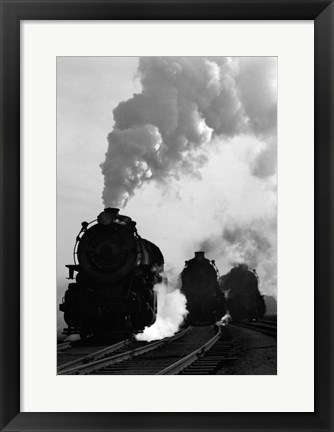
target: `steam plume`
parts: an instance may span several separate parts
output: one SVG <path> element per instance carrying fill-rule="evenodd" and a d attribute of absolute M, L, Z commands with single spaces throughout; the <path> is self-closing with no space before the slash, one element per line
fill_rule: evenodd
<path fill-rule="evenodd" d="M 244 224 L 242 225 L 235 224 L 226 226 L 218 237 L 207 238 L 202 242 L 200 247 L 206 250 L 215 256 L 218 261 L 223 262 L 224 273 L 234 266 L 245 263 L 251 268 L 255 268 L 260 276 L 260 288 L 263 293 L 271 294 L 275 294 L 276 284 L 276 224 L 272 221 L 252 220 L 251 225 Z"/>
<path fill-rule="evenodd" d="M 158 313 L 156 322 L 150 327 L 146 327 L 143 333 L 136 336 L 136 339 L 142 341 L 149 341 L 156 340 L 171 336 L 177 332 L 187 313 L 186 306 L 186 298 L 180 291 L 178 288 L 170 289 L 167 285 L 163 283 L 154 288 L 158 294 Z"/>
<path fill-rule="evenodd" d="M 136 190 L 145 184 L 153 181 L 159 184 L 166 184 L 170 177 L 177 178 L 182 175 L 199 176 L 199 169 L 207 160 L 206 147 L 212 143 L 215 136 L 222 136 L 225 140 L 241 133 L 257 135 L 266 144 L 263 150 L 263 155 L 259 154 L 253 169 L 253 175 L 263 177 L 274 174 L 276 167 L 273 137 L 276 133 L 276 94 L 272 85 L 276 78 L 276 58 L 176 57 L 140 57 L 138 72 L 143 91 L 120 104 L 113 110 L 115 125 L 108 137 L 108 149 L 105 160 L 101 165 L 105 183 L 103 198 L 105 206 L 125 206 Z M 267 161 L 265 165 L 261 162 L 263 158 Z"/>

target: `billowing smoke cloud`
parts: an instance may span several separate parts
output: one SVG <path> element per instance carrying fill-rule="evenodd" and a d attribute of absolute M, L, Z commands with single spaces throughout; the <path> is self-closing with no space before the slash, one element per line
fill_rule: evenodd
<path fill-rule="evenodd" d="M 252 169 L 253 176 L 265 177 L 274 174 L 276 169 L 276 154 L 274 138 L 276 134 L 276 58 L 174 57 L 146 57 L 140 59 L 138 72 L 143 92 L 120 104 L 113 110 L 115 125 L 108 137 L 108 149 L 105 160 L 101 165 L 104 176 L 104 184 L 103 199 L 105 206 L 117 206 L 124 207 L 137 189 L 149 182 L 165 185 L 171 177 L 176 178 L 186 175 L 199 176 L 199 170 L 207 161 L 207 148 L 218 135 L 223 138 L 222 142 L 239 134 L 252 134 L 259 137 L 265 144 L 263 150 L 259 153 Z"/>
<path fill-rule="evenodd" d="M 257 156 L 254 161 L 252 165 L 252 174 L 256 176 L 261 178 L 265 178 L 272 175 L 276 172 L 277 156 L 277 138 L 276 136 L 268 138 L 266 147 Z"/>
<path fill-rule="evenodd" d="M 257 267 L 259 259 L 267 257 L 271 255 L 271 244 L 267 238 L 260 232 L 252 228 L 245 228 L 236 227 L 232 228 L 225 228 L 222 237 L 222 241 L 226 243 L 226 248 L 231 257 L 232 264 L 243 262 L 247 263 L 250 267 Z"/>
<path fill-rule="evenodd" d="M 200 247 L 208 252 L 224 263 L 224 267 L 226 271 L 239 264 L 247 264 L 251 269 L 256 269 L 260 276 L 260 288 L 262 292 L 276 295 L 276 219 L 264 221 L 260 219 L 258 220 L 252 220 L 251 223 L 238 225 L 235 221 L 232 225 L 227 224 L 224 228 L 220 235 L 211 238 L 207 238 L 201 243 Z"/>
<path fill-rule="evenodd" d="M 146 327 L 143 333 L 137 335 L 135 339 L 142 341 L 148 341 L 157 340 L 174 335 L 178 330 L 185 317 L 188 313 L 186 309 L 186 298 L 180 291 L 178 287 L 172 288 L 163 283 L 156 286 L 155 289 L 158 294 L 158 313 L 156 322 L 150 327 Z"/>

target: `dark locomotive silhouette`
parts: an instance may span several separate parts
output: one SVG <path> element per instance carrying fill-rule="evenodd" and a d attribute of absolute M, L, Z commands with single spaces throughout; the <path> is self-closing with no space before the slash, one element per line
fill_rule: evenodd
<path fill-rule="evenodd" d="M 246 264 L 241 264 L 236 267 L 232 268 L 229 273 L 219 278 L 219 286 L 225 295 L 227 311 L 233 321 L 250 320 L 258 319 L 264 315 L 266 311 L 265 301 L 258 288 L 258 276 L 255 270 L 250 270 Z"/>
<path fill-rule="evenodd" d="M 195 258 L 185 262 L 185 267 L 181 274 L 181 292 L 186 296 L 187 302 L 187 309 L 189 313 L 186 319 L 186 324 L 199 325 L 213 324 L 225 314 L 225 301 L 223 293 L 219 290 L 218 279 L 219 274 L 214 261 L 209 261 L 204 255 L 204 251 L 195 252 Z"/>
<path fill-rule="evenodd" d="M 136 229 L 136 223 L 129 217 L 119 214 L 119 210 L 114 208 L 106 208 L 93 222 L 83 222 L 74 247 L 74 265 L 67 265 L 69 272 L 69 279 L 75 279 L 75 283 L 70 283 L 59 309 L 64 312 L 64 319 L 68 326 L 64 333 L 80 333 L 82 338 L 92 334 L 98 336 L 106 337 L 118 332 L 137 332 L 154 323 L 156 319 L 157 309 L 157 297 L 153 289 L 156 284 L 163 280 L 160 274 L 163 270 L 164 258 L 159 248 L 149 241 L 141 238 Z"/>

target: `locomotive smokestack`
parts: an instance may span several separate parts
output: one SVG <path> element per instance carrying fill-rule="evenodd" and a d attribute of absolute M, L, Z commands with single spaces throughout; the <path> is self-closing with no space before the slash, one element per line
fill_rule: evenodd
<path fill-rule="evenodd" d="M 97 218 L 99 224 L 104 225 L 108 225 L 114 221 L 118 216 L 119 209 L 115 208 L 112 208 L 108 207 L 110 208 L 105 208 L 104 211 L 99 214 Z"/>
<path fill-rule="evenodd" d="M 111 213 L 115 216 L 117 216 L 119 212 L 119 209 L 118 208 L 114 208 L 108 207 L 109 208 L 105 208 L 104 211 L 110 213 Z"/>
<path fill-rule="evenodd" d="M 203 251 L 199 251 L 195 252 L 195 259 L 199 261 L 203 261 L 205 258 L 205 252 Z"/>

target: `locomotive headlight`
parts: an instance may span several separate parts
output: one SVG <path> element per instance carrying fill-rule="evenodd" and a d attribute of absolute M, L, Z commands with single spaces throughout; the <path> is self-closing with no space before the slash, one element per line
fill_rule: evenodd
<path fill-rule="evenodd" d="M 100 213 L 97 219 L 99 224 L 104 225 L 109 225 L 114 219 L 114 215 L 111 213 L 105 211 L 101 213 Z"/>

